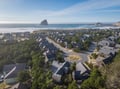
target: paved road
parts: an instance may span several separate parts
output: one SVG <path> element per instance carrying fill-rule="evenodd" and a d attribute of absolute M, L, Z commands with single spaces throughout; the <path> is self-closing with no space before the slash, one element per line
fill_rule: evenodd
<path fill-rule="evenodd" d="M 49 42 L 54 44 L 54 46 L 55 46 L 66 54 L 67 56 L 72 55 L 80 56 L 81 59 L 77 61 L 71 61 L 67 58 L 64 59 L 71 62 L 84 62 L 88 60 L 88 57 L 89 53 L 84 52 L 86 53 L 79 53 L 75 52 L 72 50 L 65 48 L 61 46 L 57 43 L 51 39 L 47 37 L 46 36 L 46 40 Z"/>

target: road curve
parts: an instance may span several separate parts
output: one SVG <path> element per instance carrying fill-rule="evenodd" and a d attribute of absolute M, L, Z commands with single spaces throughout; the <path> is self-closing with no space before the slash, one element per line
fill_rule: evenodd
<path fill-rule="evenodd" d="M 88 54 L 86 53 L 79 53 L 75 52 L 72 50 L 65 48 L 61 46 L 57 43 L 51 39 L 47 37 L 46 36 L 46 40 L 50 43 L 51 43 L 55 46 L 60 50 L 64 52 L 67 56 L 71 55 L 75 55 L 80 57 L 80 60 L 74 61 L 72 61 L 67 58 L 64 59 L 71 62 L 84 62 L 88 60 Z"/>

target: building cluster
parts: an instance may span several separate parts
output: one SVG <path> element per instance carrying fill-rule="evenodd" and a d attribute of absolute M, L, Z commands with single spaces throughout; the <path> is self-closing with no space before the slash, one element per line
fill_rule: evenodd
<path fill-rule="evenodd" d="M 30 34 L 30 32 L 18 32 L 14 33 L 1 33 L 0 36 L 0 43 L 8 42 L 11 43 L 17 41 L 18 42 L 26 40 L 29 40 Z"/>
<path fill-rule="evenodd" d="M 49 40 L 46 40 L 46 36 L 41 34 L 40 34 L 38 38 L 37 39 L 38 43 L 39 41 L 39 46 L 43 52 L 43 53 L 45 57 L 45 62 L 49 62 L 52 63 L 51 66 L 51 70 L 53 74 L 52 77 L 54 81 L 54 82 L 59 83 L 63 83 L 63 81 L 62 81 L 65 75 L 68 75 L 70 70 L 70 67 L 73 63 L 67 61 L 61 62 L 59 62 L 56 58 L 57 55 L 59 55 L 55 53 L 57 53 L 59 49 L 53 44 L 47 41 Z M 88 78 L 90 71 L 90 69 L 86 67 L 86 65 L 80 62 L 76 64 L 75 67 L 76 67 L 72 74 L 72 78 L 77 81 L 79 82 L 77 83 L 81 83 L 84 79 Z M 61 34 L 63 34 L 62 32 Z"/>
<path fill-rule="evenodd" d="M 28 67 L 26 64 L 27 63 L 15 63 L 17 64 L 12 64 L 4 65 L 3 68 L 3 75 L 1 77 L 1 83 L 3 80 L 5 84 L 10 86 L 7 86 L 7 89 L 28 89 L 28 85 L 27 87 L 25 84 L 18 82 L 18 74 L 22 71 L 28 71 L 29 68 Z"/>
<path fill-rule="evenodd" d="M 56 54 L 58 50 L 52 43 L 50 43 L 46 40 L 46 36 L 42 35 L 38 35 L 40 36 L 37 38 L 38 43 L 39 41 L 39 46 L 41 49 L 45 57 L 45 62 L 47 62 L 52 61 L 56 59 Z"/>
<path fill-rule="evenodd" d="M 58 43 L 62 46 L 66 48 L 70 48 L 71 50 L 71 48 L 75 49 L 75 48 L 79 50 L 79 49 L 83 49 L 83 44 L 84 44 L 86 40 L 90 39 L 91 36 L 88 34 L 80 35 L 82 36 L 77 36 L 77 33 L 79 35 L 79 31 L 64 31 L 58 32 L 60 31 L 56 32 L 49 32 L 49 37 L 53 40 Z"/>
<path fill-rule="evenodd" d="M 97 48 L 93 51 L 89 51 L 90 55 L 88 55 L 88 59 L 90 59 L 87 61 L 95 66 L 102 66 L 102 65 L 110 63 L 115 56 L 116 54 L 120 49 L 120 45 L 116 43 L 116 40 L 120 37 L 120 33 L 119 32 L 115 32 L 113 31 L 112 35 L 108 36 L 108 37 L 101 40 L 97 42 L 91 42 L 94 43 L 94 47 L 92 48 Z M 60 44 L 63 44 L 64 42 L 64 47 L 67 48 L 68 48 L 68 44 L 71 44 L 74 48 L 76 47 L 80 48 L 82 46 L 79 43 L 79 42 L 70 41 L 70 43 L 68 39 L 65 38 L 68 36 L 75 36 L 76 32 L 75 31 L 71 31 L 67 32 L 66 30 L 66 32 L 62 31 L 58 32 L 60 31 L 57 31 L 53 32 L 49 32 L 49 37 L 55 41 L 56 42 Z M 58 83 L 62 82 L 63 77 L 67 74 L 68 74 L 71 63 L 66 61 L 63 63 L 59 63 L 56 61 L 55 60 L 52 64 L 52 68 L 53 76 L 52 76 L 55 81 L 56 82 L 60 82 Z M 90 71 L 91 70 L 82 63 L 80 62 L 76 64 L 76 68 L 74 72 L 72 74 L 72 78 L 76 80 L 78 82 L 79 80 L 79 83 L 83 81 L 84 79 L 88 78 Z M 89 34 L 83 34 L 80 38 L 81 42 L 84 42 L 86 39 L 91 37 L 91 35 Z"/>
<path fill-rule="evenodd" d="M 77 39 L 79 39 L 78 43 L 76 40 L 68 39 L 66 38 L 69 37 L 74 37 L 77 32 L 78 31 L 50 31 L 45 34 L 39 33 L 37 36 L 36 41 L 39 42 L 39 46 L 45 57 L 45 64 L 50 63 L 51 65 L 50 70 L 51 68 L 52 74 L 52 78 L 55 83 L 63 83 L 63 79 L 64 79 L 66 75 L 72 74 L 71 78 L 74 80 L 76 80 L 77 83 L 81 84 L 84 80 L 88 78 L 90 74 L 90 68 L 84 63 L 80 62 L 76 62 L 74 71 L 73 69 L 71 74 L 70 70 L 71 72 L 71 65 L 73 65 L 73 62 L 69 62 L 66 60 L 63 61 L 65 62 L 59 62 L 57 59 L 57 54 L 59 50 L 53 43 L 49 42 L 46 38 L 47 36 L 53 40 L 57 43 L 62 44 L 65 48 L 69 48 L 69 44 L 71 44 L 73 48 L 81 48 L 81 42 L 85 42 L 87 39 L 91 37 L 91 35 L 87 33 L 88 34 L 84 34 Z M 115 33 L 114 36 L 110 36 L 101 40 L 97 42 L 90 42 L 94 44 L 90 49 L 88 53 L 88 50 L 87 53 L 89 54 L 84 56 L 88 56 L 88 62 L 96 66 L 102 66 L 102 65 L 110 63 L 120 49 L 120 44 L 115 43 L 116 39 L 120 38 L 120 33 L 118 32 L 119 33 Z M 24 70 L 28 70 L 27 66 L 23 63 L 18 63 L 20 64 L 16 64 L 4 65 L 3 70 L 3 76 L 0 77 L 7 83 L 5 84 L 13 84 L 17 82 L 17 76 L 19 72 Z M 23 33 L 8 33 L 0 34 L 0 42 L 11 42 L 15 41 L 20 42 L 20 41 L 29 40 L 30 34 L 29 32 L 25 32 Z M 18 83 L 10 89 L 18 89 L 15 87 L 20 87 L 22 83 Z M 63 52 L 63 56 L 65 56 L 64 54 Z M 95 49 L 94 51 L 92 50 Z M 25 88 L 20 88 L 23 89 Z"/>
<path fill-rule="evenodd" d="M 109 36 L 108 38 L 104 38 L 104 39 L 98 42 L 96 50 L 94 50 L 94 52 L 89 55 L 89 61 L 88 59 L 89 63 L 92 63 L 94 65 L 99 66 L 110 63 L 115 56 L 116 54 L 120 49 L 120 45 L 115 42 L 116 39 L 120 37 L 119 35 L 115 36 Z"/>
<path fill-rule="evenodd" d="M 70 70 L 70 66 L 73 64 L 69 62 L 67 61 L 66 61 L 63 63 L 59 63 L 56 61 L 55 60 L 52 64 L 52 68 L 53 76 L 52 77 L 55 82 L 59 83 L 63 83 L 64 76 L 69 74 L 70 72 L 69 73 Z M 82 81 L 88 78 L 90 73 L 90 69 L 84 64 L 80 62 L 78 63 L 76 63 L 75 68 L 76 69 L 72 71 L 72 77 L 70 77 L 78 82 L 76 83 L 82 83 Z"/>
<path fill-rule="evenodd" d="M 27 67 L 25 63 L 21 63 L 17 64 L 14 64 L 4 65 L 3 69 L 4 81 L 6 84 L 13 84 L 17 82 L 17 77 L 19 72 L 22 71 L 27 70 Z"/>

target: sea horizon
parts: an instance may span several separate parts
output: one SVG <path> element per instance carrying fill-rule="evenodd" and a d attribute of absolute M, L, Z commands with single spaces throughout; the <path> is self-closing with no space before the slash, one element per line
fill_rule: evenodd
<path fill-rule="evenodd" d="M 41 25 L 37 23 L 38 24 L 32 23 L 34 24 L 30 23 L 32 24 L 26 23 L 28 24 L 24 23 L 26 24 L 20 23 L 3 23 L 1 24 L 0 22 L 0 33 L 5 33 L 20 32 L 27 32 L 25 31 L 31 32 L 39 30 L 67 30 L 82 29 L 96 29 L 100 28 L 98 29 L 103 28 L 115 28 L 117 27 L 112 24 L 114 23 L 101 23 L 101 25 L 94 25 L 97 23 L 75 23 L 77 24 L 73 23 L 67 23 L 63 24 L 65 23 L 57 24 L 58 23 L 55 24 Z"/>

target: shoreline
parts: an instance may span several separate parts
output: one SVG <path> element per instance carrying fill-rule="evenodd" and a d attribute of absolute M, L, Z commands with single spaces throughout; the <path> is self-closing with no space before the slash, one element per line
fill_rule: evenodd
<path fill-rule="evenodd" d="M 72 30 L 83 30 L 94 29 L 98 29 L 103 30 L 101 29 L 105 30 L 103 29 L 109 29 L 107 30 L 111 29 L 115 30 L 113 29 L 120 29 L 120 27 L 111 27 L 113 26 L 109 27 L 108 26 L 106 27 L 97 27 L 89 28 L 85 27 L 73 28 L 30 28 L 32 27 L 28 28 L 29 27 L 25 28 L 0 28 L 0 33 L 9 33 L 22 32 L 30 32 L 30 33 L 42 31 L 54 31 L 59 30 L 57 31 L 62 30 L 69 30 L 67 31 Z"/>

